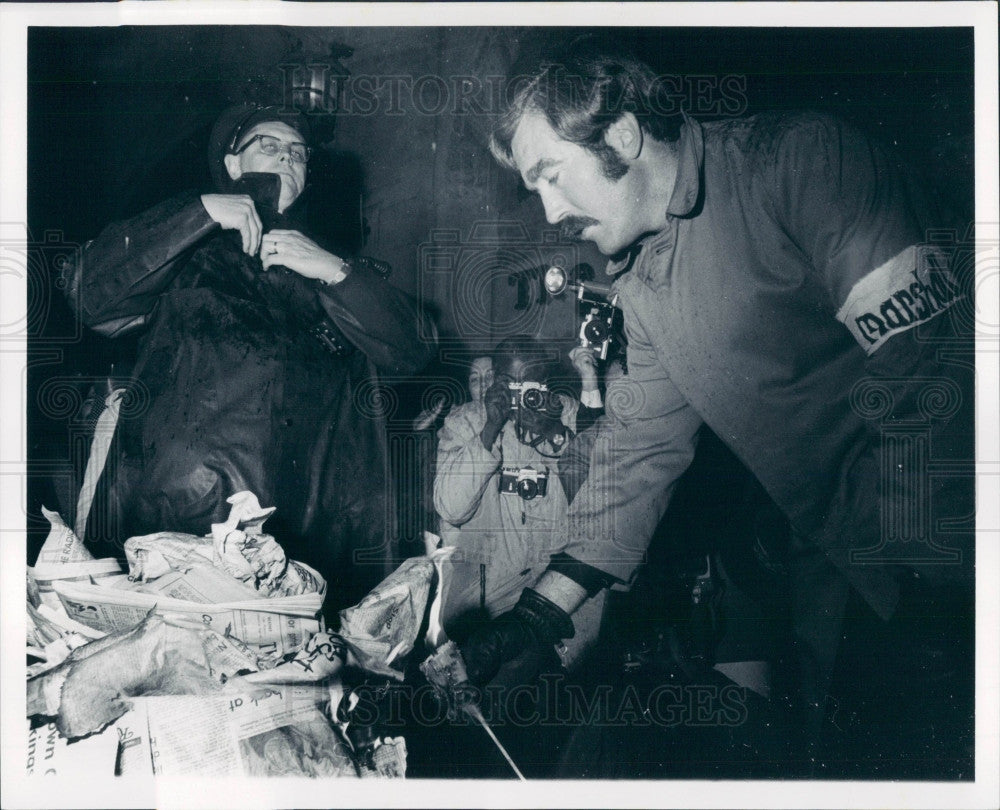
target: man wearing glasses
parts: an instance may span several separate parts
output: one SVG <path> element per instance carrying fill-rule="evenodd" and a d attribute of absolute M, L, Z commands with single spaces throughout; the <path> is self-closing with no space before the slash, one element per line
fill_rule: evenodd
<path fill-rule="evenodd" d="M 386 560 L 386 486 L 381 419 L 371 408 L 361 410 L 374 367 L 394 377 L 418 372 L 434 350 L 433 329 L 412 300 L 384 280 L 381 263 L 361 257 L 346 258 L 307 225 L 309 126 L 304 116 L 274 107 L 240 106 L 225 111 L 213 127 L 208 150 L 213 193 L 187 193 L 168 200 L 130 220 L 110 225 L 64 270 L 67 294 L 85 324 L 105 337 L 140 334 L 131 388 L 137 406 L 123 413 L 98 495 L 104 490 L 112 518 L 110 542 L 161 530 L 203 534 L 230 511 L 225 499 L 242 490 L 254 491 L 262 504 L 278 508 L 266 526 L 291 556 L 313 565 L 328 579 L 331 611 L 352 603 L 383 577 Z"/>

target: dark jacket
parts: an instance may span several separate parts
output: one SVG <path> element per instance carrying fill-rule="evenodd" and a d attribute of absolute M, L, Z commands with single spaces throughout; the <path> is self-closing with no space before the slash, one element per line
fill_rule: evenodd
<path fill-rule="evenodd" d="M 167 529 L 202 534 L 228 513 L 227 497 L 240 490 L 252 490 L 263 504 L 278 507 L 267 527 L 291 556 L 316 566 L 330 581 L 333 604 L 343 606 L 380 579 L 389 558 L 384 423 L 374 393 L 375 369 L 396 378 L 422 369 L 435 347 L 434 329 L 413 301 L 359 261 L 343 282 L 328 287 L 280 267 L 264 273 L 259 258 L 244 255 L 237 231 L 223 231 L 208 215 L 196 194 L 166 201 L 130 220 L 113 224 L 83 249 L 80 261 L 65 269 L 66 292 L 86 326 L 110 338 L 142 329 L 133 381 L 133 407 L 124 410 L 103 484 L 122 521 L 122 537 Z M 265 223 L 265 229 L 294 226 L 293 220 Z"/>

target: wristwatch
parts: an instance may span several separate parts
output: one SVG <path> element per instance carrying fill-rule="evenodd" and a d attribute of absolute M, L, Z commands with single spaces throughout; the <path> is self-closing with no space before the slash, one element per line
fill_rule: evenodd
<path fill-rule="evenodd" d="M 350 260 L 342 260 L 342 264 L 340 270 L 344 275 L 344 279 L 351 273 L 353 266 Z M 330 282 L 320 278 L 316 278 L 321 286 L 332 286 L 339 282 Z M 344 281 L 343 277 L 340 281 Z"/>

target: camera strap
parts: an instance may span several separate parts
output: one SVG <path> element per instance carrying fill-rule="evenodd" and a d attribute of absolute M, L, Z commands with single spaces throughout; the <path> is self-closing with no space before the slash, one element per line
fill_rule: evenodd
<path fill-rule="evenodd" d="M 566 446 L 566 439 L 562 431 L 552 437 L 544 435 L 537 435 L 529 441 L 526 440 L 526 431 L 518 418 L 515 424 L 515 430 L 518 440 L 545 458 L 556 459 L 560 457 L 561 451 Z M 547 453 L 540 449 L 540 445 L 547 441 L 556 452 L 552 453 Z M 553 437 L 557 435 L 563 439 L 557 448 Z M 560 421 L 560 428 L 564 427 Z"/>

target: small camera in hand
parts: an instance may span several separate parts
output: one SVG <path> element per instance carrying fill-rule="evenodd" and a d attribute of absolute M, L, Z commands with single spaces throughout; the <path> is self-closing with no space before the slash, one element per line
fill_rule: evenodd
<path fill-rule="evenodd" d="M 613 339 L 613 328 L 614 306 L 608 303 L 594 302 L 584 302 L 590 304 L 589 309 L 584 316 L 581 325 L 579 335 L 580 346 L 594 351 L 598 359 L 603 360 L 607 359 L 609 348 Z"/>
<path fill-rule="evenodd" d="M 511 408 L 516 410 L 521 408 L 546 414 L 556 418 L 560 417 L 562 410 L 562 403 L 557 394 L 549 390 L 548 386 L 543 383 L 528 381 L 520 383 L 509 381 L 508 386 L 511 396 Z"/>
<path fill-rule="evenodd" d="M 530 468 L 504 467 L 501 471 L 499 486 L 500 492 L 504 494 L 518 495 L 524 500 L 528 501 L 538 497 L 545 497 L 547 493 L 548 470 L 541 471 Z"/>
<path fill-rule="evenodd" d="M 612 344 L 620 340 L 621 312 L 616 313 L 618 298 L 610 286 L 583 280 L 571 281 L 565 270 L 557 266 L 552 266 L 543 275 L 543 285 L 548 295 L 559 296 L 568 288 L 576 291 L 579 304 L 579 313 L 582 318 L 578 338 L 580 347 L 591 349 L 599 360 L 607 360 Z"/>

